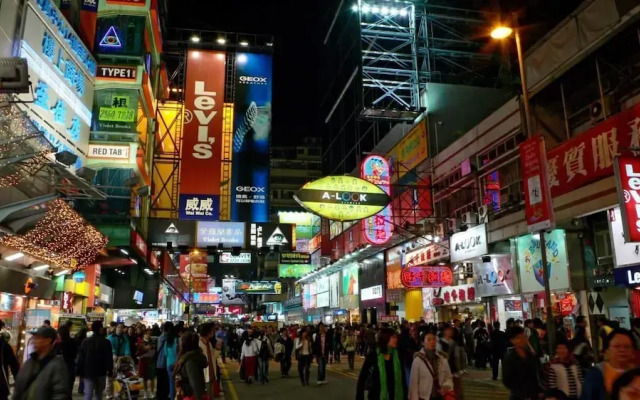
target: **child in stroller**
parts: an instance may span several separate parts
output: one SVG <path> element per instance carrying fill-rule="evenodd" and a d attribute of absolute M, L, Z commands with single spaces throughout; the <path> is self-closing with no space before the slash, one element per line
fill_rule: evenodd
<path fill-rule="evenodd" d="M 131 357 L 128 356 L 118 357 L 116 364 L 116 375 L 114 381 L 114 397 L 117 399 L 135 400 L 142 399 L 141 393 L 143 393 L 144 385 L 143 380 L 137 374 L 134 361 Z"/>

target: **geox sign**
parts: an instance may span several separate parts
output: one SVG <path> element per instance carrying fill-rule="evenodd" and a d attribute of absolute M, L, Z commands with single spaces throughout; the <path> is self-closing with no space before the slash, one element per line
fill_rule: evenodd
<path fill-rule="evenodd" d="M 486 255 L 488 251 L 487 242 L 486 224 L 482 224 L 468 229 L 466 231 L 457 233 L 451 236 L 450 243 L 451 262 L 458 262 Z"/>

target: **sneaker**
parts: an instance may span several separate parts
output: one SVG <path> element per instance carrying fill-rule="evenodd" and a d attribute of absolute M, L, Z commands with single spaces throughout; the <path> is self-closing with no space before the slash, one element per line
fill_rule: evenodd
<path fill-rule="evenodd" d="M 323 381 L 317 381 L 316 385 L 317 383 L 317 386 L 319 386 L 323 384 Z"/>

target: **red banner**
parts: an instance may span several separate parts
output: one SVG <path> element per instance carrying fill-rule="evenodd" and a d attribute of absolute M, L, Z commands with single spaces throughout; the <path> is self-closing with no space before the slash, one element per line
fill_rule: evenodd
<path fill-rule="evenodd" d="M 549 184 L 545 146 L 543 137 L 539 135 L 520 143 L 520 159 L 525 195 L 525 213 L 529 232 L 533 232 L 545 229 L 553 228 L 555 224 L 552 201 L 549 188 Z"/>
<path fill-rule="evenodd" d="M 97 25 L 97 18 L 98 0 L 82 0 L 82 3 L 80 13 L 78 30 L 78 34 L 89 50 L 93 51 Z"/>
<path fill-rule="evenodd" d="M 332 254 L 333 242 L 331 241 L 330 222 L 327 218 L 321 218 L 321 230 L 320 234 L 321 236 L 320 240 L 321 256 L 331 256 Z"/>
<path fill-rule="evenodd" d="M 626 150 L 627 148 L 640 146 L 640 102 L 632 108 L 621 112 L 609 118 L 578 136 L 573 138 L 550 151 L 547 156 L 550 188 L 552 196 L 556 197 L 569 192 L 587 184 L 612 175 L 613 171 L 613 162 L 615 155 Z"/>
<path fill-rule="evenodd" d="M 147 255 L 147 245 L 145 241 L 140 234 L 136 231 L 131 230 L 131 246 L 137 250 L 142 257 L 146 257 Z"/>
<path fill-rule="evenodd" d="M 633 156 L 620 156 L 615 158 L 615 169 L 617 190 L 624 232 L 624 238 L 625 242 L 640 242 L 640 158 Z"/>
<path fill-rule="evenodd" d="M 183 142 L 180 181 L 180 216 L 192 216 L 197 219 L 217 219 L 219 212 L 220 179 L 223 109 L 225 70 L 225 52 L 190 50 L 187 56 Z M 196 218 L 202 216 L 210 218 Z"/>

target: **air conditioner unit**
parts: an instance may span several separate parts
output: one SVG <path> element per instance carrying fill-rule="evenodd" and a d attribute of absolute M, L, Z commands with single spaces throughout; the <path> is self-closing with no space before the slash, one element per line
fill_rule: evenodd
<path fill-rule="evenodd" d="M 488 205 L 485 204 L 478 209 L 478 223 L 481 224 L 487 223 L 489 222 L 488 213 Z"/>
<path fill-rule="evenodd" d="M 612 96 L 604 96 L 604 102 L 600 100 L 593 102 L 589 107 L 590 119 L 592 126 L 600 122 L 605 119 L 607 115 L 611 115 L 612 113 L 611 107 L 613 103 Z"/>
<path fill-rule="evenodd" d="M 475 221 L 473 221 L 473 214 L 470 212 L 464 212 L 461 217 L 461 221 L 462 225 L 471 226 L 471 225 L 475 225 Z"/>
<path fill-rule="evenodd" d="M 448 232 L 456 232 L 457 230 L 457 220 L 454 218 L 450 218 L 452 219 L 447 219 L 447 228 Z"/>

